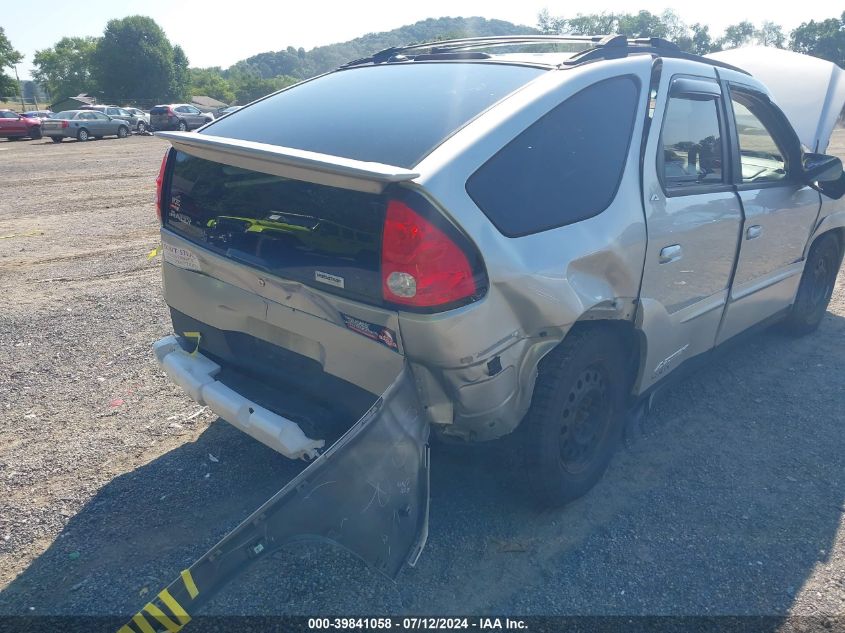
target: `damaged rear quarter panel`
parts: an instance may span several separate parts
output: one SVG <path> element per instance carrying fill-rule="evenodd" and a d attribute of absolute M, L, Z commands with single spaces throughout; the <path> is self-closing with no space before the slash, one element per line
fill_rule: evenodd
<path fill-rule="evenodd" d="M 651 70 L 651 59 L 636 57 L 548 73 L 449 139 L 416 167 L 421 174 L 417 182 L 431 199 L 464 230 L 483 255 L 489 279 L 489 290 L 483 299 L 469 306 L 437 315 L 422 315 L 400 312 L 399 320 L 406 354 L 415 365 L 423 365 L 439 379 L 444 393 L 455 400 L 454 426 L 466 425 L 478 440 L 496 437 L 513 430 L 527 410 L 539 360 L 561 341 L 575 322 L 586 319 L 633 320 L 645 256 L 646 230 L 640 189 L 639 158 Z M 513 239 L 501 234 L 467 194 L 465 183 L 489 158 L 535 121 L 573 94 L 606 77 L 628 74 L 637 76 L 640 83 L 640 96 L 626 162 L 617 194 L 606 209 L 590 219 Z M 466 386 L 491 383 L 487 362 L 499 356 L 503 374 L 510 366 L 509 390 L 498 385 L 488 393 L 470 393 Z"/>

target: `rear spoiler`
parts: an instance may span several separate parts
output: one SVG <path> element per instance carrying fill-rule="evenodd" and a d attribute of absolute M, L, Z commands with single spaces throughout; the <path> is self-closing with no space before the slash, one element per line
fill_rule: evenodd
<path fill-rule="evenodd" d="M 233 166 L 292 179 L 369 193 L 381 193 L 388 184 L 412 180 L 420 174 L 401 167 L 357 160 L 281 146 L 190 132 L 156 132 L 156 136 L 169 140 L 175 149 L 197 157 Z"/>

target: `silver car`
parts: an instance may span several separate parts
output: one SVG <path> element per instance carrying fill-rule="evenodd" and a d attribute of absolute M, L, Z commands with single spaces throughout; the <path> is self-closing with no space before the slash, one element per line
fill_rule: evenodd
<path fill-rule="evenodd" d="M 42 134 L 51 138 L 53 142 L 60 143 L 66 138 L 74 138 L 80 141 L 87 141 L 91 138 L 99 139 L 108 136 L 116 136 L 120 138 L 126 138 L 130 132 L 129 124 L 123 120 L 110 117 L 96 110 L 70 110 L 57 113 L 42 122 Z"/>
<path fill-rule="evenodd" d="M 845 181 L 840 160 L 823 154 L 845 96 L 844 72 L 827 62 L 784 51 L 760 55 L 744 49 L 714 59 L 692 56 L 659 39 L 523 37 L 455 40 L 388 50 L 261 99 L 193 133 L 160 133 L 173 144 L 160 166 L 159 189 L 164 289 L 175 334 L 154 344 L 162 369 L 196 401 L 285 456 L 315 461 L 191 570 L 214 587 L 218 558 L 255 556 L 301 534 L 338 541 L 390 576 L 418 557 L 425 539 L 428 511 L 429 428 L 446 441 L 475 442 L 500 438 L 516 430 L 532 493 L 544 504 L 563 504 L 587 492 L 601 477 L 628 423 L 644 415 L 658 391 L 741 333 L 777 321 L 797 335 L 817 329 L 831 296 L 845 245 Z M 578 53 L 493 52 L 504 46 L 552 42 L 583 45 Z"/>

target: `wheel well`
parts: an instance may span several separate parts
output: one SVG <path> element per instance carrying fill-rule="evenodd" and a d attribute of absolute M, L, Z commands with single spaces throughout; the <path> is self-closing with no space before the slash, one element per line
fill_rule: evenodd
<path fill-rule="evenodd" d="M 639 373 L 641 360 L 645 355 L 646 340 L 643 333 L 635 328 L 631 321 L 621 320 L 586 320 L 576 322 L 567 335 L 568 336 L 573 332 L 591 329 L 598 329 L 606 332 L 610 335 L 616 337 L 621 348 L 626 352 L 629 381 L 629 389 L 633 388 L 634 383 Z"/>
<path fill-rule="evenodd" d="M 833 235 L 836 239 L 838 244 L 840 257 L 840 267 L 845 255 L 845 227 L 836 227 L 817 235 L 807 250 L 807 257 L 819 240 L 829 235 Z"/>

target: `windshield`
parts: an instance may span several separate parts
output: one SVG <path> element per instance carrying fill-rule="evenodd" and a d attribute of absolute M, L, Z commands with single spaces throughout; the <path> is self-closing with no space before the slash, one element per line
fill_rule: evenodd
<path fill-rule="evenodd" d="M 447 137 L 488 107 L 546 71 L 536 67 L 483 63 L 410 63 L 404 64 L 362 67 L 335 72 L 298 85 L 251 105 L 234 117 L 227 117 L 205 128 L 202 133 L 289 147 L 360 160 L 407 167 L 413 166 Z"/>

